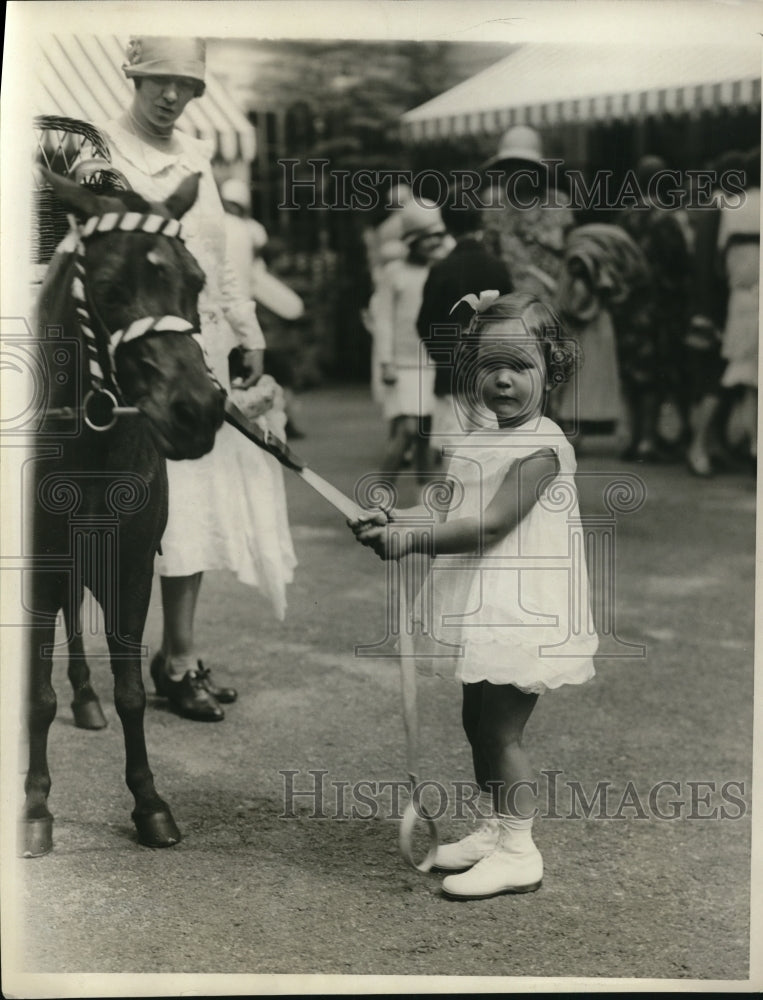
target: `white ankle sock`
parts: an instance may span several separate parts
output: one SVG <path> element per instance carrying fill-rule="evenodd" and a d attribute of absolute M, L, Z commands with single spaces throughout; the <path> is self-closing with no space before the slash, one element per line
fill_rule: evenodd
<path fill-rule="evenodd" d="M 476 802 L 479 819 L 480 824 L 484 823 L 489 819 L 496 819 L 496 814 L 493 802 L 493 797 L 490 791 L 481 790 L 477 798 Z"/>
<path fill-rule="evenodd" d="M 500 826 L 499 846 L 500 850 L 522 851 L 535 847 L 532 837 L 533 816 L 524 818 L 503 814 L 497 814 Z"/>

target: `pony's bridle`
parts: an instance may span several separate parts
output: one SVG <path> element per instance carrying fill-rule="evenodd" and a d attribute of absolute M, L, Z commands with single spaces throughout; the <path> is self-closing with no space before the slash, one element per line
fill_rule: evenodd
<path fill-rule="evenodd" d="M 178 220 L 150 213 L 128 212 L 110 212 L 102 215 L 90 217 L 70 234 L 75 242 L 73 248 L 75 259 L 71 290 L 77 318 L 86 347 L 90 387 L 81 407 L 85 423 L 94 431 L 106 431 L 113 427 L 118 416 L 140 414 L 138 407 L 125 406 L 116 378 L 114 355 L 119 346 L 149 334 L 173 332 L 187 334 L 196 340 L 202 351 L 209 377 L 216 386 L 222 389 L 210 366 L 200 332 L 187 319 L 172 315 L 158 317 L 148 316 L 134 321 L 125 328 L 110 332 L 98 313 L 94 303 L 88 293 L 85 260 L 85 243 L 94 236 L 116 230 L 135 233 L 141 232 L 183 240 L 182 226 Z M 106 400 L 109 418 L 105 423 L 98 423 L 93 418 L 94 410 Z M 48 411 L 50 416 L 66 417 L 76 415 L 73 409 L 66 407 L 56 411 Z"/>

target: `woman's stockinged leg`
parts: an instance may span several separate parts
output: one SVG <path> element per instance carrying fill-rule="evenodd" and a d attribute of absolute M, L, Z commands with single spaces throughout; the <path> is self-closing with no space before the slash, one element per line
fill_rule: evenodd
<path fill-rule="evenodd" d="M 538 695 L 523 692 L 511 685 L 495 685 L 485 681 L 482 685 L 482 699 L 477 740 L 481 759 L 485 762 L 493 791 L 494 807 L 499 814 L 520 817 L 531 817 L 536 809 L 535 793 L 532 786 L 536 776 L 522 744 L 524 729 L 537 701 Z"/>
<path fill-rule="evenodd" d="M 201 721 L 221 721 L 225 715 L 219 703 L 236 701 L 237 693 L 233 688 L 219 688 L 212 682 L 209 670 L 204 668 L 197 654 L 194 636 L 195 615 L 202 579 L 202 572 L 184 577 L 161 577 L 163 612 L 163 637 L 161 650 L 152 661 L 150 670 L 158 693 L 168 698 L 182 716 Z"/>
<path fill-rule="evenodd" d="M 163 611 L 163 630 L 162 653 L 171 676 L 180 677 L 188 670 L 194 669 L 197 661 L 194 638 L 194 627 L 195 615 L 202 578 L 202 572 L 183 577 L 161 577 L 161 584 Z"/>

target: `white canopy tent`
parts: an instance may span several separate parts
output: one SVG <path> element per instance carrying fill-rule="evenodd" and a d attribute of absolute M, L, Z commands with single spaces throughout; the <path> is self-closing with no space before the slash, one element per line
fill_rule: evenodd
<path fill-rule="evenodd" d="M 528 43 L 499 62 L 401 116 L 404 136 L 413 143 L 457 136 L 498 133 L 515 124 L 528 124 L 539 127 L 566 124 L 604 123 L 660 115 L 696 114 L 713 109 L 750 108 L 760 104 L 761 52 L 755 46 L 661 46 Z"/>

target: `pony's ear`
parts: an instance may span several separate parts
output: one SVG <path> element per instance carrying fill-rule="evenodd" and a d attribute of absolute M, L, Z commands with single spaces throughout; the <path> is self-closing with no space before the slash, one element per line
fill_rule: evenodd
<path fill-rule="evenodd" d="M 101 210 L 98 196 L 86 187 L 41 167 L 42 173 L 45 179 L 51 186 L 56 196 L 65 208 L 77 215 L 85 218 L 100 214 Z"/>
<path fill-rule="evenodd" d="M 196 201 L 201 173 L 197 172 L 184 179 L 177 188 L 164 202 L 165 207 L 173 218 L 180 219 L 192 206 Z"/>

